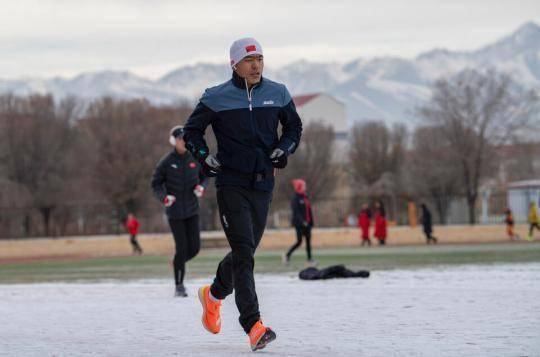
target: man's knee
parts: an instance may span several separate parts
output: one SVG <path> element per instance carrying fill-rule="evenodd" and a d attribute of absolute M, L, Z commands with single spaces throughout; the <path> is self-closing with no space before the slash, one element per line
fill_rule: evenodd
<path fill-rule="evenodd" d="M 232 251 L 232 258 L 233 264 L 237 264 L 252 263 L 254 259 L 254 248 L 248 245 L 241 245 L 236 247 Z"/>
<path fill-rule="evenodd" d="M 197 244 L 196 244 L 192 247 L 189 253 L 188 260 L 189 260 L 195 257 L 200 251 L 200 243 L 199 243 Z"/>

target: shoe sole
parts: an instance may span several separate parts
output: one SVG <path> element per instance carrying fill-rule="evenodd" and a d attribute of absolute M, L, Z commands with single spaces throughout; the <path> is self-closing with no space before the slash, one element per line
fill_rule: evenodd
<path fill-rule="evenodd" d="M 254 352 L 258 350 L 264 349 L 268 344 L 276 339 L 276 334 L 271 329 L 267 329 L 267 330 L 263 336 L 261 336 L 261 337 L 255 346 L 251 346 L 252 351 Z"/>
<path fill-rule="evenodd" d="M 213 334 L 218 334 L 219 332 L 220 331 L 215 332 L 209 329 L 205 321 L 206 309 L 206 305 L 204 299 L 204 287 L 200 287 L 198 291 L 198 295 L 199 301 L 200 301 L 203 308 L 203 314 L 201 320 L 203 327 L 209 332 Z"/>

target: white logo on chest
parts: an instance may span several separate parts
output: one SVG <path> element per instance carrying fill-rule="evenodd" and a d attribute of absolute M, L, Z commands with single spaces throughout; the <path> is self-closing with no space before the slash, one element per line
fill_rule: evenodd
<path fill-rule="evenodd" d="M 274 104 L 274 101 L 272 100 L 265 100 L 267 101 L 263 101 L 263 105 L 270 105 Z"/>
<path fill-rule="evenodd" d="M 173 169 L 178 169 L 178 166 L 175 164 L 171 164 L 171 167 L 175 168 Z"/>

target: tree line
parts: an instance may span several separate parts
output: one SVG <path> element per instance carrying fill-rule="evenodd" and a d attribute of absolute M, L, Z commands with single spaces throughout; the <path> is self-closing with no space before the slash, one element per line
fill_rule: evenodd
<path fill-rule="evenodd" d="M 433 85 L 432 99 L 417 110 L 419 120 L 414 127 L 401 124 L 390 126 L 379 120 L 357 122 L 351 129 L 345 147 L 337 142 L 332 127 L 316 122 L 305 124 L 302 142 L 286 170 L 278 171 L 273 210 L 286 210 L 293 191 L 290 182 L 294 177 L 306 179 L 313 204 L 344 194 L 350 197 L 350 206 L 355 208 L 357 197 L 375 198 L 401 197 L 412 201 L 427 200 L 439 215 L 443 223 L 451 197 L 465 196 L 469 209 L 469 223 L 475 223 L 475 209 L 481 185 L 487 181 L 497 179 L 501 148 L 511 145 L 531 157 L 515 163 L 509 179 L 528 179 L 539 175 L 539 167 L 530 164 L 538 154 L 538 95 L 536 91 L 526 91 L 515 84 L 509 76 L 491 71 L 466 70 L 453 77 L 441 79 Z M 123 100 L 104 98 L 88 103 L 71 97 L 57 102 L 51 95 L 33 95 L 23 98 L 8 94 L 0 97 L 0 237 L 67 235 L 73 231 L 80 233 L 117 233 L 126 214 L 132 212 L 146 217 L 148 230 L 164 228 L 160 204 L 151 195 L 149 179 L 157 161 L 171 149 L 167 140 L 171 126 L 184 123 L 193 108 L 187 103 L 165 106 L 156 106 L 145 100 Z M 215 199 L 211 185 L 201 204 L 201 220 L 205 229 L 217 228 Z M 337 150 L 346 150 L 346 161 L 335 160 Z M 209 133 L 210 145 L 215 145 Z"/>

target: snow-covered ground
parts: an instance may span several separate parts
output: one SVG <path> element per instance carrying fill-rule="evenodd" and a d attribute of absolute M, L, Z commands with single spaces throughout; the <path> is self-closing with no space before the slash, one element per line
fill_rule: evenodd
<path fill-rule="evenodd" d="M 540 263 L 526 264 L 441 267 L 435 269 L 375 271 L 369 279 L 357 279 L 305 282 L 289 275 L 257 275 L 257 285 L 264 321 L 277 332 L 278 339 L 266 349 L 256 353 L 278 356 L 540 356 Z M 231 296 L 224 304 L 222 334 L 210 335 L 200 325 L 201 310 L 196 295 L 196 287 L 204 281 L 188 281 L 190 297 L 185 299 L 173 298 L 170 280 L 145 280 L 134 282 L 115 281 L 92 284 L 55 283 L 51 284 L 0 285 L 0 356 L 209 356 L 213 357 L 251 355 L 246 338 L 238 324 L 236 307 Z"/>

